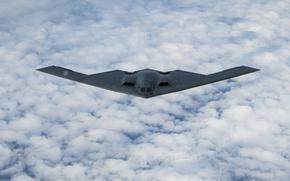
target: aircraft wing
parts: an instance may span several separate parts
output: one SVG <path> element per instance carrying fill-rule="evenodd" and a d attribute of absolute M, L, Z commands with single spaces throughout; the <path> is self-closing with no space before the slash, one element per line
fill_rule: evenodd
<path fill-rule="evenodd" d="M 239 66 L 241 67 L 237 67 L 229 69 L 219 72 L 207 75 L 188 72 L 179 70 L 171 71 L 169 75 L 170 84 L 166 86 L 160 86 L 156 89 L 154 94 L 151 97 L 179 91 L 204 85 L 228 79 L 257 71 L 259 70 L 257 69 L 245 66 Z"/>
<path fill-rule="evenodd" d="M 61 67 L 55 66 L 48 66 L 50 67 L 46 67 L 38 69 L 36 70 L 43 72 L 56 76 L 74 81 L 94 86 L 98 87 L 117 92 L 130 94 L 135 95 L 136 93 L 133 87 L 126 86 L 122 86 L 122 81 L 125 74 L 125 72 L 120 70 L 115 70 L 101 73 L 93 74 L 89 75 L 73 71 L 72 70 Z"/>

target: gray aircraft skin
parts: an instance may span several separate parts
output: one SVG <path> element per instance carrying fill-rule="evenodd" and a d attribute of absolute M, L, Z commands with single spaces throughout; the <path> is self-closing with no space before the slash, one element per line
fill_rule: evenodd
<path fill-rule="evenodd" d="M 180 70 L 176 70 L 167 72 L 163 72 L 151 69 L 145 69 L 133 72 L 128 72 L 120 70 L 116 70 L 100 73 L 93 74 L 89 75 L 73 71 L 62 67 L 54 66 L 49 66 L 36 70 L 43 72 L 78 82 L 94 86 L 113 91 L 132 95 L 137 96 L 144 98 L 148 98 L 161 95 L 184 90 L 228 79 L 250 73 L 258 71 L 259 69 L 254 68 L 246 66 L 241 66 L 229 69 L 211 74 L 207 75 L 203 74 L 189 72 Z"/>

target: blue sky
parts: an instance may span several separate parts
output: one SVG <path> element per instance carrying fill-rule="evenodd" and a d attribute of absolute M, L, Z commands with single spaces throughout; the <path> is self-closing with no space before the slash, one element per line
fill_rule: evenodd
<path fill-rule="evenodd" d="M 74 1 L 62 0 L 58 1 L 14 0 L 0 4 L 0 93 L 1 97 L 0 112 L 0 180 L 28 181 L 33 180 L 187 180 L 225 180 L 234 181 L 257 180 L 288 180 L 290 173 L 290 88 L 290 30 L 290 3 L 286 1 L 259 0 L 254 2 L 249 0 L 235 1 L 228 0 L 220 1 L 207 0 L 203 1 L 176 0 L 158 1 L 118 1 L 92 0 Z M 150 99 L 144 99 L 112 92 L 42 74 L 34 70 L 49 65 L 57 65 L 89 74 L 116 69 L 132 71 L 144 68 L 150 68 L 166 71 L 180 69 L 206 74 L 241 65 L 246 65 L 261 69 L 261 71 L 235 79 Z"/>

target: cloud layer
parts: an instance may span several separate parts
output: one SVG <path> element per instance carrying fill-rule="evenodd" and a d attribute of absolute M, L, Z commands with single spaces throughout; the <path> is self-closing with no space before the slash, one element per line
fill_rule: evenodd
<path fill-rule="evenodd" d="M 185 0 L 167 1 L 108 1 L 100 0 L 70 1 L 64 0 L 53 2 L 47 0 L 39 1 L 30 0 L 26 1 L 17 0 L 3 4 L 0 9 L 0 96 L 0 180 L 173 180 L 288 180 L 290 173 L 290 95 L 290 43 L 290 16 L 289 12 L 290 4 L 286 1 L 276 2 L 268 0 L 248 1 L 189 1 Z M 235 66 L 246 65 L 261 68 L 260 72 L 211 85 L 145 100 L 140 98 L 119 94 L 72 82 L 36 72 L 35 69 L 48 65 L 57 65 L 87 73 L 93 73 L 115 69 L 134 70 L 148 67 L 164 71 L 180 69 L 202 73 L 211 73 Z"/>

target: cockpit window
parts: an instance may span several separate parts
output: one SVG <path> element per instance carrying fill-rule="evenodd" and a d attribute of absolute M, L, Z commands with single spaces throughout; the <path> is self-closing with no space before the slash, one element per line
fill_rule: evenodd
<path fill-rule="evenodd" d="M 124 81 L 123 86 L 134 86 L 136 85 L 132 82 L 125 82 Z"/>
<path fill-rule="evenodd" d="M 152 90 L 152 88 L 141 88 L 140 91 L 143 92 L 151 92 Z"/>

